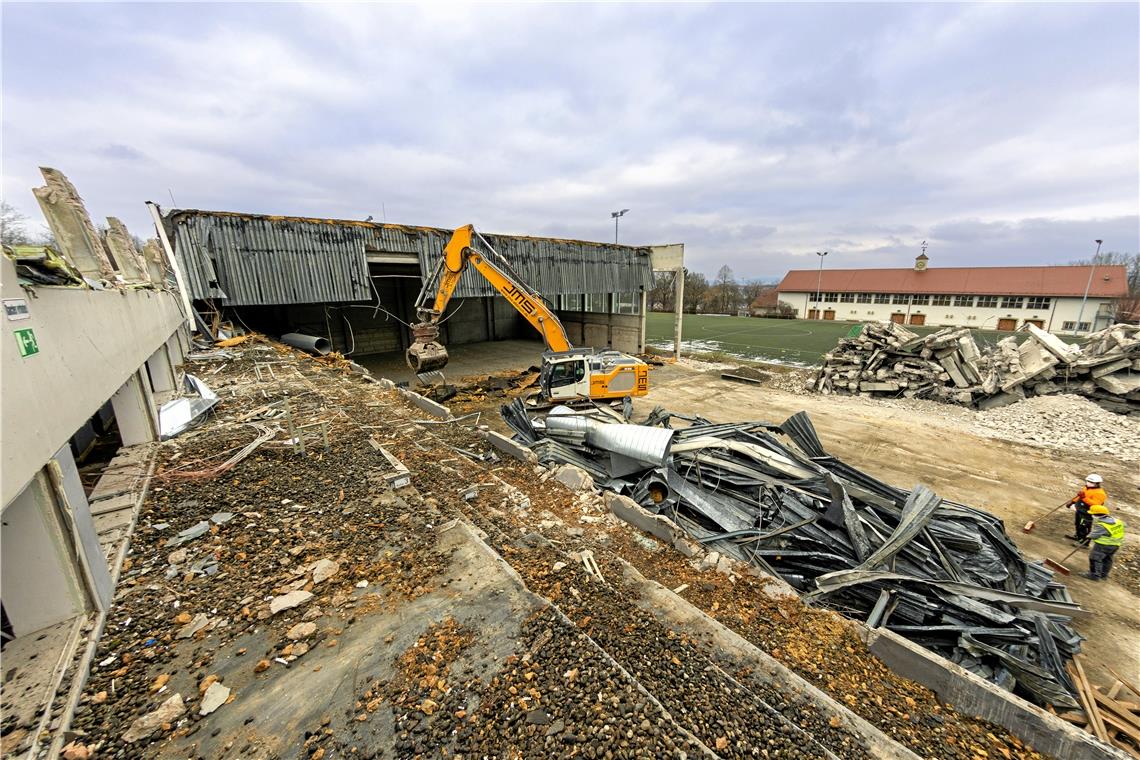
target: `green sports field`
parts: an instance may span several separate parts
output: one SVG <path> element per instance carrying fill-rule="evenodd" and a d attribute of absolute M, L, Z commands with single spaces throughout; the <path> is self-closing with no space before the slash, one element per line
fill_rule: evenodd
<path fill-rule="evenodd" d="M 858 323 L 817 320 L 794 320 L 685 314 L 683 321 L 683 350 L 687 353 L 721 353 L 745 359 L 803 365 L 818 364 L 823 353 L 834 347 L 839 339 L 846 336 Z M 647 343 L 658 348 L 672 348 L 674 315 L 666 313 L 649 313 L 647 317 Z M 992 343 L 1010 334 L 996 331 L 973 331 L 978 342 Z M 937 331 L 939 327 L 907 327 L 922 335 Z"/>

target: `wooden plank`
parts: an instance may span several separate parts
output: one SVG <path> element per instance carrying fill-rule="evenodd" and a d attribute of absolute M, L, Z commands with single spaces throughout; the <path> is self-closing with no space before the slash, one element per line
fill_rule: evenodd
<path fill-rule="evenodd" d="M 1136 685 L 1118 674 L 1109 667 L 1106 666 L 1109 672 L 1126 687 L 1139 696 L 1140 696 L 1140 689 Z"/>
<path fill-rule="evenodd" d="M 1094 697 L 1099 705 L 1103 706 L 1102 715 L 1113 715 L 1115 719 L 1127 725 L 1140 737 L 1140 719 L 1133 715 L 1125 708 L 1115 701 L 1106 696 L 1095 691 Z"/>
<path fill-rule="evenodd" d="M 1075 655 L 1071 661 L 1070 673 L 1074 678 L 1082 704 L 1089 719 L 1090 725 L 1093 729 L 1093 733 L 1102 741 L 1107 742 L 1108 738 L 1107 732 L 1098 710 L 1092 690 L 1084 673 L 1080 655 Z"/>

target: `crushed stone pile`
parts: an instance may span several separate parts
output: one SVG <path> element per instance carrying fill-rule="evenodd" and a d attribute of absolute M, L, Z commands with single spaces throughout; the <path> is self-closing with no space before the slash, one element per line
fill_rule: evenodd
<path fill-rule="evenodd" d="M 825 356 L 810 385 L 816 392 L 931 399 L 989 410 L 1031 397 L 1064 393 L 1082 395 L 1108 410 L 1123 415 L 1140 415 L 1140 327 L 1118 324 L 1088 336 L 1082 345 L 1070 344 L 1031 324 L 1022 328 L 1028 335 L 1022 342 L 1013 334 L 988 347 L 979 344 L 969 327 L 946 328 L 923 337 L 893 322 L 871 323 L 862 324 Z"/>
<path fill-rule="evenodd" d="M 1111 455 L 1125 460 L 1134 459 L 1140 451 L 1140 417 L 1117 415 L 1080 396 L 1064 395 L 1035 397 L 1013 405 L 979 412 L 975 415 L 973 431 L 982 436 L 1065 449 L 1077 449 Z"/>

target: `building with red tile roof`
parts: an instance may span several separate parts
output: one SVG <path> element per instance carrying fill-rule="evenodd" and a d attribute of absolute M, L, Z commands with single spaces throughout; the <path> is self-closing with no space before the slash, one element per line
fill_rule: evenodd
<path fill-rule="evenodd" d="M 967 326 L 982 329 L 1014 330 L 1029 322 L 1054 332 L 1083 333 L 1111 325 L 1117 302 L 1128 294 L 1125 267 L 1117 265 L 1026 266 L 1022 267 L 930 267 L 925 254 L 917 257 L 913 268 L 790 270 L 778 286 L 779 300 L 792 304 L 803 318 L 861 321 L 887 320 L 914 325 Z"/>

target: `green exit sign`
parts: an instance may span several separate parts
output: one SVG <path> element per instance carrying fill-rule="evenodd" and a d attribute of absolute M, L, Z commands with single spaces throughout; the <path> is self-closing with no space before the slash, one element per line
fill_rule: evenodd
<path fill-rule="evenodd" d="M 40 350 L 36 339 L 33 330 L 29 328 L 13 331 L 18 344 L 21 356 L 26 357 L 37 354 Z"/>

